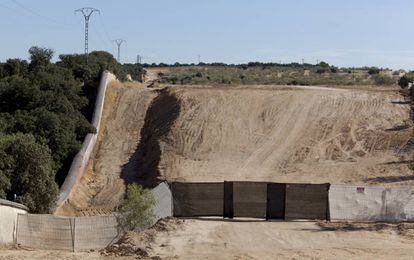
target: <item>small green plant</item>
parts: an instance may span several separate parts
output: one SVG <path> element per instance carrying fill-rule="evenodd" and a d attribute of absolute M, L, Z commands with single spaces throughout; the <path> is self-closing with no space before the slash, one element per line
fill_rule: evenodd
<path fill-rule="evenodd" d="M 137 184 L 129 184 L 127 188 L 126 196 L 119 210 L 118 218 L 118 222 L 121 228 L 126 231 L 130 231 L 135 230 L 139 228 L 143 228 L 148 227 L 154 223 L 154 219 L 155 217 L 152 209 L 155 203 L 154 197 L 150 191 Z"/>

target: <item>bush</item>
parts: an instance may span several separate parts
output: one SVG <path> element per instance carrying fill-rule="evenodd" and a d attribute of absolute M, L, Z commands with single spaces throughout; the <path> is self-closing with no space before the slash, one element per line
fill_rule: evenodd
<path fill-rule="evenodd" d="M 144 228 L 148 227 L 154 223 L 154 219 L 155 217 L 152 210 L 155 203 L 153 196 L 150 190 L 145 189 L 141 186 L 136 184 L 131 184 L 127 186 L 126 197 L 123 202 L 119 210 L 118 218 L 118 222 L 121 228 L 125 231 L 132 231 L 139 228 Z"/>
<path fill-rule="evenodd" d="M 143 77 L 143 70 L 142 65 L 138 64 L 123 64 L 122 67 L 125 72 L 125 73 L 129 74 L 134 81 L 141 81 Z"/>
<path fill-rule="evenodd" d="M 395 83 L 394 79 L 391 77 L 387 75 L 379 74 L 377 74 L 373 76 L 374 81 L 376 85 L 391 85 Z"/>
<path fill-rule="evenodd" d="M 410 83 L 414 82 L 414 72 L 410 72 L 401 77 L 398 81 L 398 85 L 402 88 L 403 88 L 403 89 L 408 87 L 409 83 Z"/>
<path fill-rule="evenodd" d="M 370 69 L 369 67 L 368 73 L 369 75 L 373 75 L 378 74 L 380 73 L 380 69 L 376 67 L 371 67 Z"/>

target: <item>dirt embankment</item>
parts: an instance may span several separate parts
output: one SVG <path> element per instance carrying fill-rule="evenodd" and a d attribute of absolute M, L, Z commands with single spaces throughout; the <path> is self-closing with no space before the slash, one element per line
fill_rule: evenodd
<path fill-rule="evenodd" d="M 181 104 L 180 114 L 166 137 L 160 140 L 161 158 L 158 168 L 161 175 L 169 180 L 192 181 L 252 180 L 261 181 L 323 183 L 372 183 L 391 184 L 414 183 L 414 179 L 404 160 L 404 153 L 412 128 L 409 116 L 410 108 L 397 92 L 371 92 L 355 90 L 343 90 L 311 87 L 295 88 L 267 87 L 223 88 L 200 88 L 183 87 L 171 89 Z"/>
<path fill-rule="evenodd" d="M 141 130 L 144 124 L 146 112 L 152 100 L 157 96 L 156 92 L 146 89 L 141 85 L 123 85 L 118 83 L 110 86 L 107 91 L 102 124 L 101 128 L 102 130 L 98 137 L 98 141 L 90 161 L 87 172 L 79 184 L 77 184 L 68 201 L 61 207 L 57 210 L 56 214 L 61 215 L 88 215 L 105 214 L 113 210 L 123 198 L 125 189 L 125 184 L 133 180 L 136 173 L 128 166 L 131 162 L 131 157 L 136 150 L 140 139 Z"/>
<path fill-rule="evenodd" d="M 320 183 L 378 183 L 382 185 L 413 184 L 414 178 L 408 168 L 407 144 L 412 130 L 410 118 L 410 107 L 396 91 L 379 91 L 351 90 L 309 87 L 262 87 L 258 86 L 242 87 L 179 87 L 151 90 L 140 87 L 119 86 L 114 88 L 113 101 L 106 103 L 106 123 L 89 170 L 64 208 L 63 214 L 88 215 L 107 213 L 117 206 L 123 197 L 126 183 L 137 181 L 147 186 L 152 186 L 165 179 L 171 181 L 212 181 L 237 180 Z"/>

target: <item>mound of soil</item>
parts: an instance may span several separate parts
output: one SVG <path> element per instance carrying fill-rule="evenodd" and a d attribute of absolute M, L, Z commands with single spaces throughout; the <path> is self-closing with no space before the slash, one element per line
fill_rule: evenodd
<path fill-rule="evenodd" d="M 150 257 L 149 251 L 151 250 L 151 246 L 157 233 L 168 232 L 176 230 L 184 221 L 174 218 L 166 218 L 160 220 L 152 227 L 144 231 L 140 232 L 128 232 L 124 235 L 115 243 L 100 251 L 101 255 L 106 256 L 113 256 L 117 257 L 122 256 L 135 256 L 138 258 L 160 259 L 155 256 Z"/>

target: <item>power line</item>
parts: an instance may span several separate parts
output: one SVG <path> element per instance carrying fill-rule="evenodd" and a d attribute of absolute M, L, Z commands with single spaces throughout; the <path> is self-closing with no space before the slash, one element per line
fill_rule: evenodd
<path fill-rule="evenodd" d="M 63 23 L 54 19 L 51 18 L 43 15 L 32 9 L 22 4 L 16 0 L 9 0 L 11 1 L 16 5 L 26 12 L 32 15 L 43 19 L 48 21 L 49 22 L 53 22 L 53 23 L 67 26 L 71 26 L 71 24 Z"/>
<path fill-rule="evenodd" d="M 117 39 L 112 41 L 115 42 L 117 45 L 118 56 L 117 54 L 118 59 L 117 59 L 119 63 L 121 62 L 120 59 L 120 48 L 122 44 L 122 43 L 126 42 L 125 40 L 121 39 Z"/>
<path fill-rule="evenodd" d="M 105 25 L 101 16 L 99 16 L 99 20 L 103 29 L 105 35 L 108 41 L 111 41 L 112 38 L 111 38 Z"/>
<path fill-rule="evenodd" d="M 109 51 L 111 48 L 111 46 L 107 40 L 102 36 L 101 32 L 98 28 L 98 27 L 93 24 L 91 24 L 91 28 L 93 29 L 92 32 L 96 33 L 96 34 L 100 40 L 101 44 L 106 46 L 103 48 L 108 48 Z"/>
<path fill-rule="evenodd" d="M 88 62 L 88 50 L 89 32 L 89 22 L 91 15 L 95 12 L 100 13 L 100 10 L 93 8 L 89 7 L 86 7 L 82 8 L 75 10 L 75 13 L 80 12 L 83 14 L 85 21 L 85 49 L 84 49 L 87 62 Z"/>

